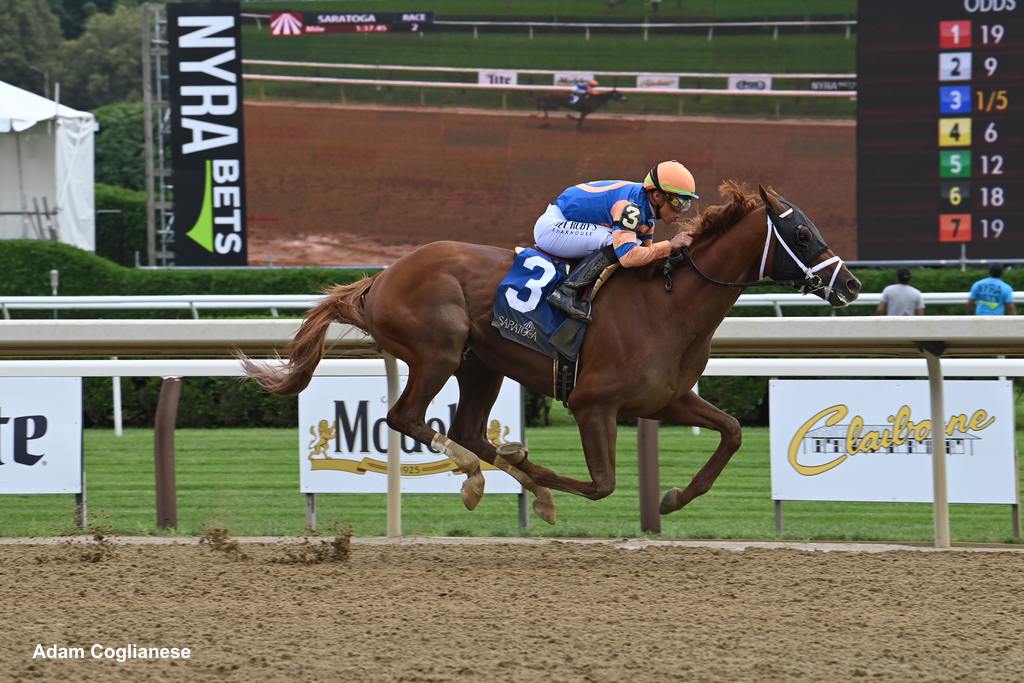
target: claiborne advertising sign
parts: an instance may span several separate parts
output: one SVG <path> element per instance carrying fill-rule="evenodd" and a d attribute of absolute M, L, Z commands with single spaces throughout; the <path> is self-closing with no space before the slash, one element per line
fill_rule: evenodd
<path fill-rule="evenodd" d="M 305 493 L 387 493 L 387 455 L 388 439 L 386 378 L 382 376 L 315 377 L 299 397 L 299 445 L 300 489 Z M 401 439 L 401 492 L 406 493 L 458 493 L 466 477 L 450 459 L 403 435 Z M 495 446 L 512 441 L 522 442 L 521 387 L 506 378 L 487 421 L 486 436 Z M 459 397 L 457 381 L 451 378 L 427 408 L 426 422 L 433 429 L 445 435 L 452 423 Z M 512 477 L 482 462 L 487 493 L 521 493 L 521 487 Z M 399 382 L 403 388 L 408 377 L 402 375 Z"/>
<path fill-rule="evenodd" d="M 773 380 L 770 384 L 771 496 L 776 500 L 872 501 L 881 502 L 933 502 L 929 384 L 922 380 Z M 951 503 L 1017 503 L 1016 489 L 1012 384 L 1008 381 L 945 381 L 944 395 L 948 490 Z"/>
<path fill-rule="evenodd" d="M 80 378 L 0 378 L 0 494 L 82 493 L 82 406 Z"/>
<path fill-rule="evenodd" d="M 675 75 L 659 73 L 648 73 L 646 74 L 638 74 L 636 78 L 636 86 L 639 88 L 664 89 L 674 90 L 679 88 L 679 77 Z"/>
<path fill-rule="evenodd" d="M 244 173 L 243 95 L 239 7 L 235 4 L 168 4 L 169 75 L 175 223 L 175 261 L 177 265 L 245 265 L 247 260 L 246 211 Z"/>

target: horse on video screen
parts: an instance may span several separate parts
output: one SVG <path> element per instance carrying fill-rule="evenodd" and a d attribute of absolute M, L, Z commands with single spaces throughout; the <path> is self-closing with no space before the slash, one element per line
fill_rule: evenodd
<path fill-rule="evenodd" d="M 607 91 L 591 94 L 575 104 L 570 104 L 572 92 L 556 91 L 549 92 L 537 98 L 536 103 L 537 112 L 543 112 L 545 121 L 547 120 L 549 111 L 563 108 L 579 112 L 579 117 L 567 116 L 577 122 L 577 129 L 581 126 L 586 117 L 610 101 L 625 101 L 626 97 L 615 88 Z"/>
<path fill-rule="evenodd" d="M 540 394 L 553 395 L 553 360 L 502 337 L 491 322 L 497 287 L 514 260 L 513 251 L 496 247 L 441 241 L 420 247 L 380 273 L 352 284 L 335 286 L 308 314 L 289 346 L 287 364 L 275 367 L 239 355 L 248 375 L 274 394 L 295 395 L 307 386 L 323 353 L 330 322 L 353 324 L 369 333 L 379 347 L 408 364 L 408 382 L 387 417 L 388 426 L 450 457 L 467 476 L 461 491 L 466 507 L 473 510 L 484 492 L 480 458 L 511 474 L 536 496 L 534 511 L 551 524 L 556 515 L 549 487 L 598 500 L 614 491 L 617 420 L 645 418 L 712 429 L 721 433 L 718 447 L 685 488 L 670 488 L 659 505 L 663 514 L 679 509 L 709 489 L 742 441 L 739 422 L 691 391 L 708 362 L 712 336 L 744 287 L 759 283 L 788 284 L 840 308 L 856 298 L 861 285 L 824 241 L 816 227 L 796 205 L 759 186 L 759 197 L 728 181 L 719 188 L 727 201 L 691 219 L 696 235 L 693 246 L 664 260 L 637 269 L 621 269 L 602 289 L 580 353 L 576 384 L 567 401 L 577 422 L 591 481 L 572 480 L 536 463 L 521 444 L 494 445 L 486 436 L 487 420 L 505 375 Z M 458 379 L 460 398 L 448 435 L 437 433 L 425 420 L 426 407 L 453 374 Z"/>

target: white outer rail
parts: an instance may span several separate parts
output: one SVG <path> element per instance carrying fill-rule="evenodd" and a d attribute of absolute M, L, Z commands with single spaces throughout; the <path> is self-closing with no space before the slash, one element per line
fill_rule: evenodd
<path fill-rule="evenodd" d="M 272 75 L 244 73 L 243 78 L 251 81 L 296 82 L 346 85 L 373 85 L 443 89 L 535 91 L 568 91 L 567 86 L 545 85 L 510 85 L 484 84 L 468 82 L 449 82 L 316 77 Z M 626 93 L 645 94 L 678 95 L 689 94 L 698 95 L 748 96 L 807 97 L 840 97 L 853 98 L 857 96 L 857 91 L 770 90 L 763 91 L 749 90 L 729 90 L 721 88 L 681 88 L 675 89 L 619 87 L 618 91 Z"/>
<path fill-rule="evenodd" d="M 6 320 L 13 310 L 190 310 L 194 319 L 198 319 L 200 310 L 246 309 L 257 310 L 270 310 L 276 318 L 280 309 L 307 310 L 323 300 L 321 295 L 271 295 L 260 294 L 256 295 L 184 295 L 96 296 L 0 296 L 0 307 Z M 782 308 L 788 306 L 828 306 L 824 301 L 814 296 L 791 293 L 743 293 L 734 306 L 773 306 L 777 316 L 782 316 Z M 964 304 L 968 297 L 968 292 L 927 292 L 922 294 L 925 304 Z M 861 293 L 852 306 L 876 306 L 881 299 L 881 293 Z M 1024 304 L 1024 291 L 1015 291 L 1014 296 L 1015 302 Z"/>
<path fill-rule="evenodd" d="M 227 359 L 90 359 L 86 360 L 0 360 L 0 377 L 152 377 L 159 376 L 196 377 L 242 377 L 244 373 L 238 361 Z M 928 377 L 927 360 L 910 358 L 891 359 L 871 358 L 816 359 L 812 358 L 712 358 L 702 376 L 818 377 L 825 376 L 856 377 Z M 944 360 L 943 375 L 947 377 L 1024 377 L 1024 359 L 977 359 L 958 358 Z M 373 359 L 332 359 L 323 359 L 314 372 L 315 376 L 361 375 L 376 376 L 380 374 L 380 361 Z M 408 374 L 408 367 L 403 361 L 396 361 L 399 376 Z M 279 361 L 265 361 L 272 366 Z"/>

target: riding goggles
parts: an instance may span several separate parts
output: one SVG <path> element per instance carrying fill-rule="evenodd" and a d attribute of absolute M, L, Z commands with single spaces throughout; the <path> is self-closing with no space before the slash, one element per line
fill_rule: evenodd
<path fill-rule="evenodd" d="M 666 193 L 667 200 L 674 210 L 681 212 L 686 211 L 691 205 L 692 201 L 692 197 Z"/>

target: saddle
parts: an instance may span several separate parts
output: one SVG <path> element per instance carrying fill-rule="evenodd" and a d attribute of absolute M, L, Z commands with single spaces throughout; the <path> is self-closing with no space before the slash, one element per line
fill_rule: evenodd
<path fill-rule="evenodd" d="M 534 248 L 517 248 L 516 258 L 508 273 L 498 285 L 491 323 L 503 337 L 547 356 L 553 360 L 553 393 L 556 399 L 565 402 L 575 385 L 579 354 L 586 332 L 586 323 L 572 319 L 546 302 L 547 296 L 559 286 L 570 270 L 568 263 L 550 256 Z M 588 297 L 592 302 L 603 284 L 619 265 L 615 264 L 605 269 L 590 289 Z"/>

